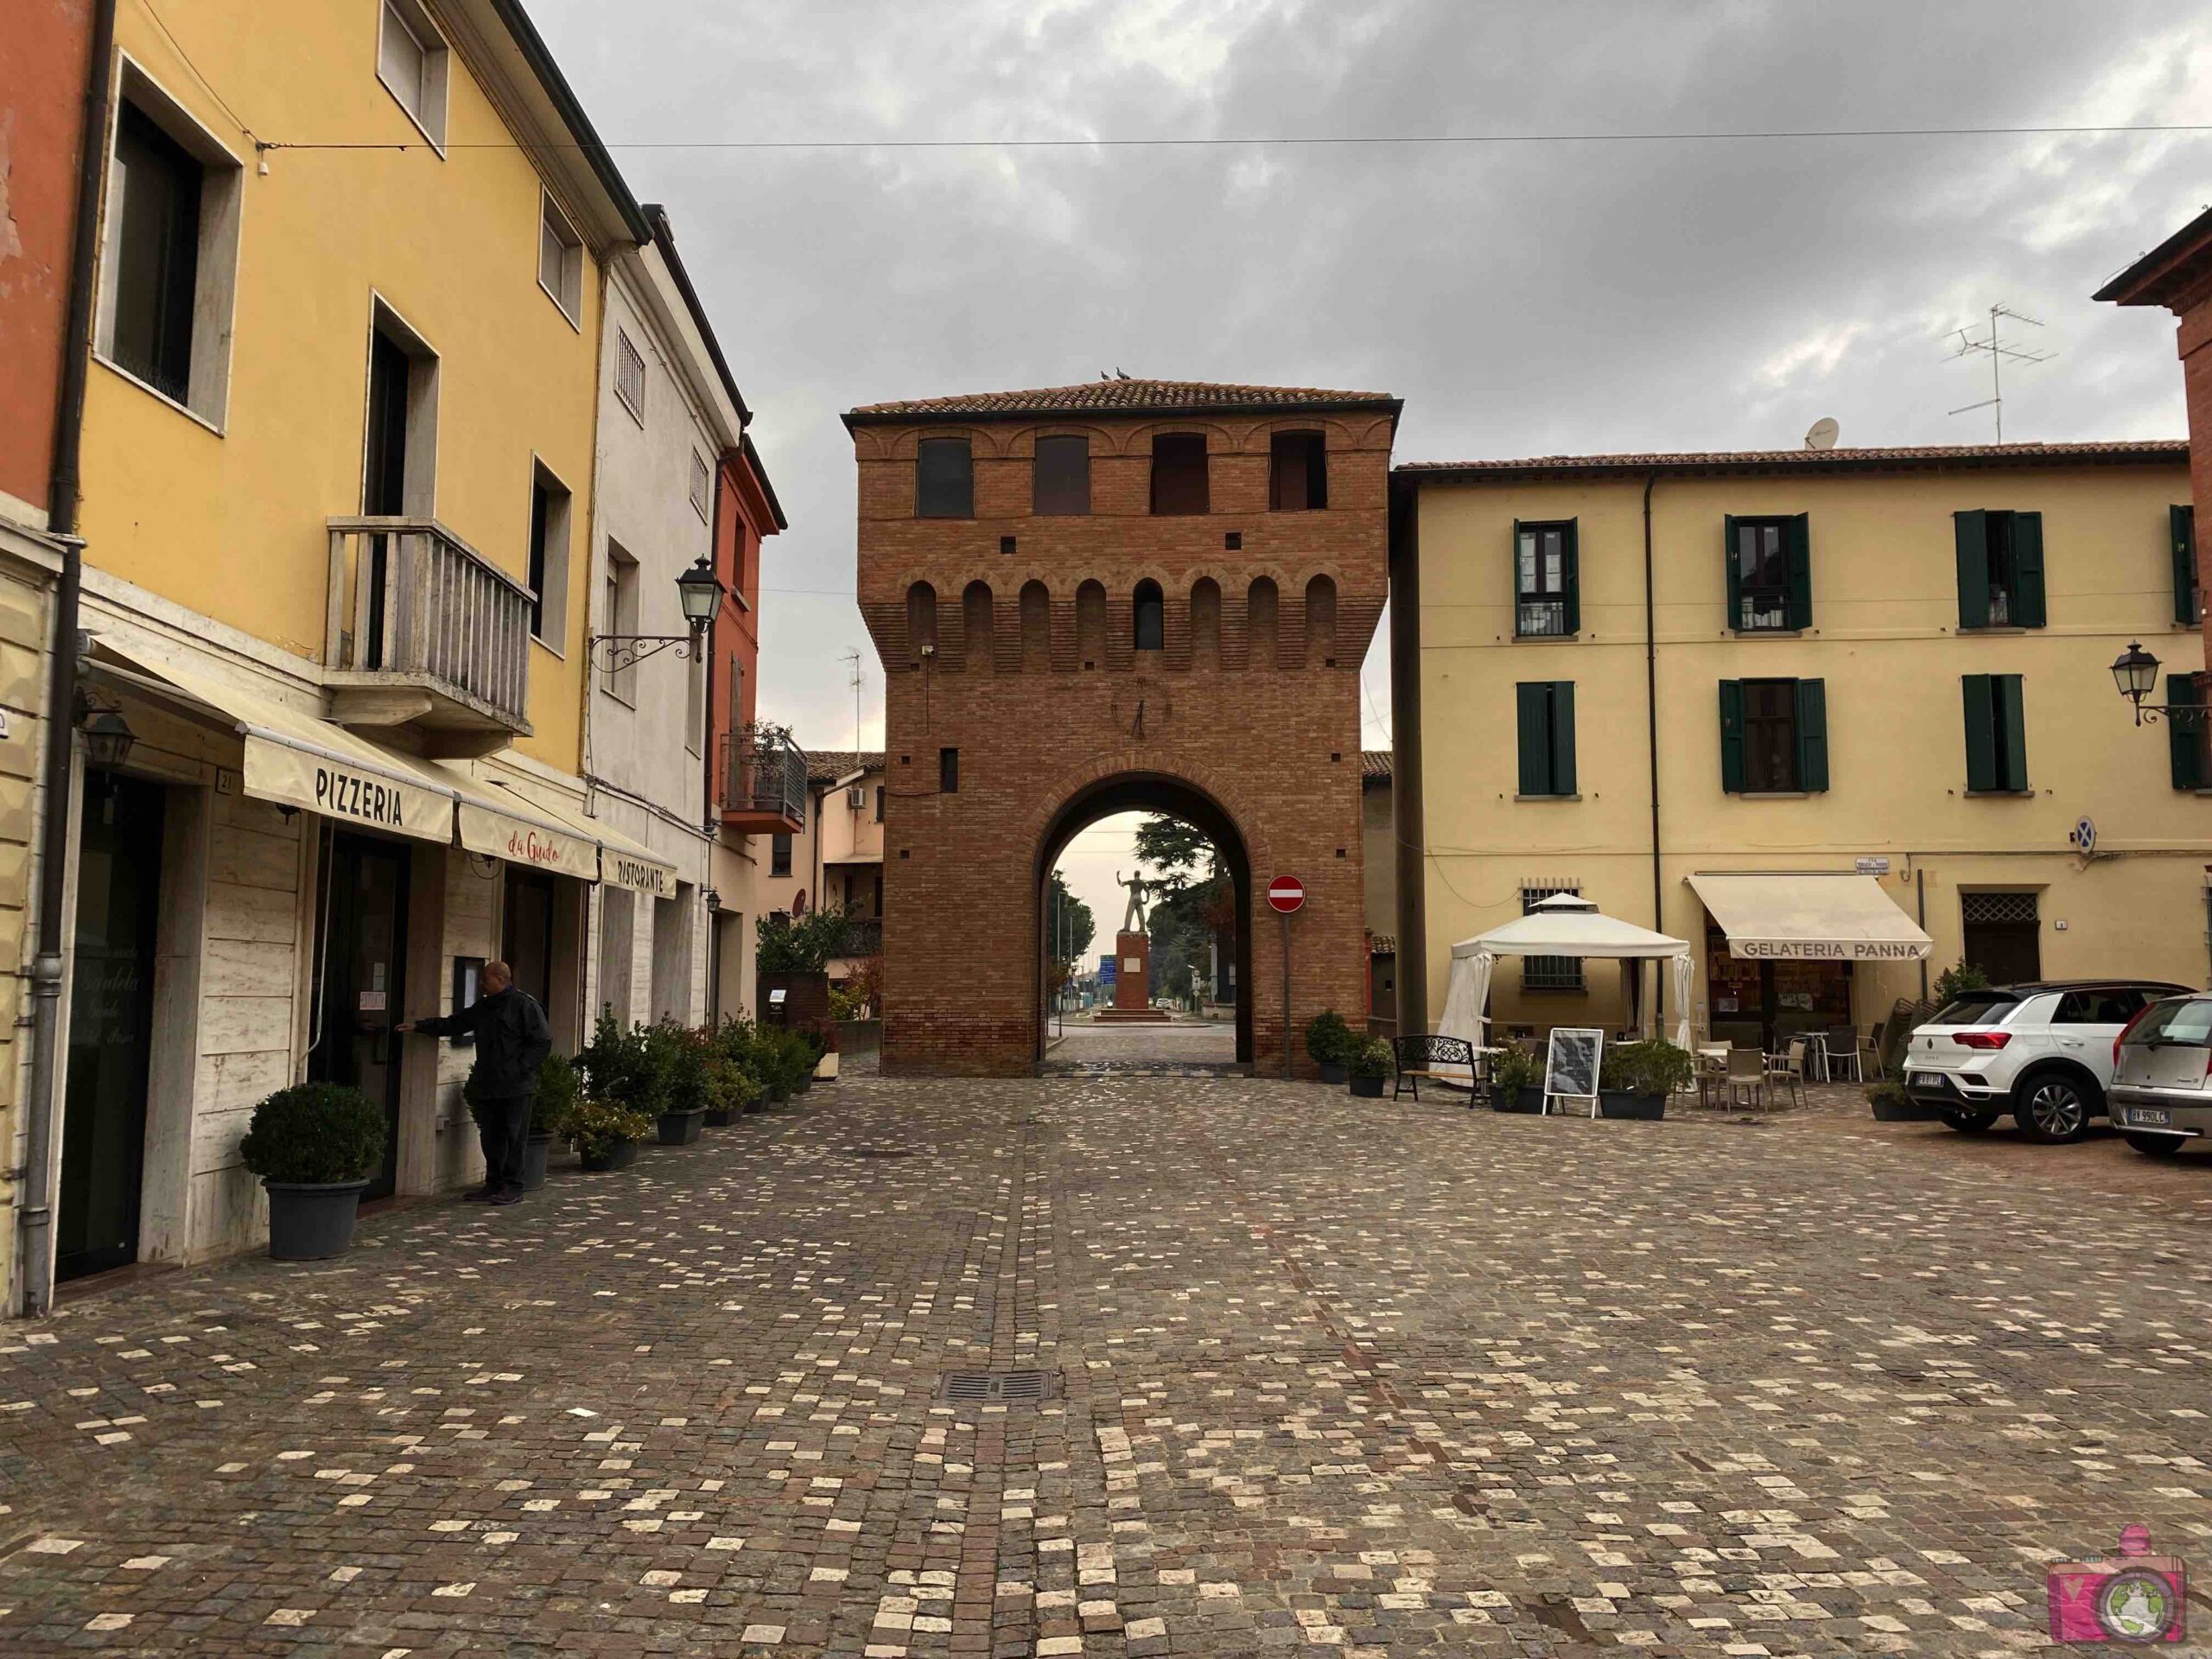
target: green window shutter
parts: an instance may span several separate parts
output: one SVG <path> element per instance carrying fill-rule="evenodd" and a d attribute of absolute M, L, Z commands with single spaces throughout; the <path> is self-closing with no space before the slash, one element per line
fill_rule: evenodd
<path fill-rule="evenodd" d="M 1738 519 L 1732 514 L 1724 517 L 1724 563 L 1726 603 L 1725 627 L 1731 631 L 1739 630 L 1742 624 L 1741 601 L 1741 577 L 1738 548 Z"/>
<path fill-rule="evenodd" d="M 1962 676 L 1967 788 L 1969 791 L 1993 791 L 1998 786 L 1998 764 L 1995 747 L 1993 677 L 1983 674 Z"/>
<path fill-rule="evenodd" d="M 1989 595 L 1986 512 L 1980 510 L 1955 512 L 1955 523 L 1960 627 L 1964 630 L 1988 626 Z"/>
<path fill-rule="evenodd" d="M 1569 520 L 1565 528 L 1562 543 L 1564 631 L 1568 634 L 1579 633 L 1580 623 L 1579 575 L 1579 538 L 1576 521 Z"/>
<path fill-rule="evenodd" d="M 1522 524 L 1516 518 L 1513 524 L 1512 537 L 1509 548 L 1510 585 L 1515 600 L 1515 631 L 1517 635 L 1520 631 L 1520 613 L 1518 601 L 1522 591 L 1520 577 L 1521 569 L 1520 558 Z"/>
<path fill-rule="evenodd" d="M 1719 682 L 1719 705 L 1722 787 L 1726 792 L 1740 792 L 1745 789 L 1746 774 L 1743 689 L 1740 682 L 1726 680 Z"/>
<path fill-rule="evenodd" d="M 2022 677 L 2018 675 L 1992 676 L 1994 691 L 2003 710 L 2005 744 L 2003 787 L 2016 791 L 2025 790 L 2029 785 L 2025 752 Z"/>
<path fill-rule="evenodd" d="M 1573 682 L 1558 682 L 1552 684 L 1551 776 L 1554 792 L 1564 796 L 1576 793 L 1576 738 Z"/>
<path fill-rule="evenodd" d="M 1828 752 L 1824 680 L 1806 678 L 1796 683 L 1796 719 L 1800 788 L 1809 792 L 1822 792 L 1828 789 Z"/>
<path fill-rule="evenodd" d="M 1788 588 L 1786 622 L 1789 628 L 1802 630 L 1812 627 L 1813 612 L 1809 548 L 1809 514 L 1801 513 L 1789 518 L 1785 525 L 1785 547 Z"/>
<path fill-rule="evenodd" d="M 2038 628 L 2047 625 L 2044 572 L 2044 560 L 2040 512 L 2020 512 L 2013 513 L 2013 544 L 2016 582 L 2018 591 L 2013 605 L 2012 621 L 2017 626 Z"/>
<path fill-rule="evenodd" d="M 1522 683 L 1516 684 L 1516 709 L 1518 736 L 1518 793 L 1524 796 L 1549 794 L 1548 684 L 1544 683 Z"/>
<path fill-rule="evenodd" d="M 2192 505 L 2170 505 L 2170 528 L 2173 567 L 2174 613 L 2177 622 L 2194 626 L 2201 620 L 2197 557 L 2196 548 Z"/>
<path fill-rule="evenodd" d="M 2202 739 L 2196 722 L 2168 717 L 2168 726 L 2172 785 L 2177 789 L 2194 790 L 2204 787 Z M 2173 705 L 2198 706 L 2202 701 L 2194 674 L 2176 674 L 2166 677 L 2167 701 Z"/>

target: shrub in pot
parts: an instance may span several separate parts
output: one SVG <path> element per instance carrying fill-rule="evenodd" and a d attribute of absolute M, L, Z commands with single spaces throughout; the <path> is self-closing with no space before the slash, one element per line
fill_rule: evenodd
<path fill-rule="evenodd" d="M 1357 1044 L 1345 1020 L 1332 1008 L 1315 1015 L 1306 1028 L 1305 1041 L 1307 1055 L 1319 1065 L 1320 1078 L 1325 1084 L 1344 1084 L 1350 1073 L 1350 1062 Z"/>
<path fill-rule="evenodd" d="M 531 1122 L 524 1146 L 523 1182 L 525 1190 L 536 1191 L 545 1185 L 550 1147 L 564 1132 L 567 1119 L 575 1103 L 580 1087 L 576 1069 L 569 1060 L 557 1054 L 551 1054 L 541 1064 L 532 1092 Z"/>
<path fill-rule="evenodd" d="M 1932 1121 L 1942 1116 L 1938 1109 L 1911 1100 L 1906 1093 L 1902 1083 L 1893 1078 L 1885 1078 L 1869 1086 L 1865 1091 L 1874 1117 L 1878 1122 L 1914 1122 Z"/>
<path fill-rule="evenodd" d="M 710 1048 L 706 1059 L 708 1103 L 704 1120 L 706 1127 L 728 1127 L 745 1109 L 756 1087 L 749 1075 L 715 1048 Z"/>
<path fill-rule="evenodd" d="M 579 1097 L 570 1113 L 567 1133 L 586 1171 L 599 1172 L 626 1168 L 634 1162 L 638 1141 L 655 1129 L 656 1118 L 618 1103 L 588 1095 Z"/>
<path fill-rule="evenodd" d="M 1618 1045 L 1605 1052 L 1601 1062 L 1599 1079 L 1599 1112 L 1607 1118 L 1662 1119 L 1668 1095 L 1689 1086 L 1694 1077 L 1694 1065 L 1690 1053 L 1662 1039 Z"/>
<path fill-rule="evenodd" d="M 1385 1081 L 1392 1071 L 1393 1055 L 1389 1044 L 1379 1039 L 1372 1039 L 1357 1044 L 1352 1048 L 1349 1060 L 1350 1093 L 1357 1097 L 1380 1098 Z"/>
<path fill-rule="evenodd" d="M 1517 1042 L 1507 1041 L 1490 1059 L 1490 1083 L 1492 1108 L 1497 1112 L 1541 1114 L 1543 1107 L 1542 1066 L 1533 1052 Z"/>
<path fill-rule="evenodd" d="M 342 1254 L 352 1242 L 360 1196 L 384 1157 L 387 1128 L 383 1109 L 356 1089 L 312 1082 L 277 1090 L 259 1102 L 239 1150 L 245 1168 L 261 1178 L 270 1204 L 270 1254 L 279 1260 L 318 1260 Z"/>
<path fill-rule="evenodd" d="M 656 1116 L 659 1141 L 664 1145 L 683 1145 L 696 1141 L 711 1102 L 707 1065 L 709 1057 L 703 1033 L 690 1031 L 666 1019 L 650 1028 L 645 1039 L 652 1068 L 660 1081 Z"/>

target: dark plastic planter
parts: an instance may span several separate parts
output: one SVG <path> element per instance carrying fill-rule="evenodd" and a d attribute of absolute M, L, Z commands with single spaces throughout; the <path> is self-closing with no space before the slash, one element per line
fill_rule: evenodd
<path fill-rule="evenodd" d="M 783 1103 L 788 1097 L 788 1090 L 779 1083 L 767 1086 L 762 1104 L 768 1105 Z"/>
<path fill-rule="evenodd" d="M 1379 1098 L 1382 1094 L 1387 1077 L 1382 1076 L 1351 1075 L 1349 1079 L 1350 1094 L 1353 1096 L 1365 1098 Z"/>
<path fill-rule="evenodd" d="M 698 1140 L 705 1109 L 696 1109 L 687 1111 L 660 1113 L 658 1121 L 658 1142 L 663 1145 L 676 1146 L 689 1144 Z"/>
<path fill-rule="evenodd" d="M 599 1153 L 582 1153 L 581 1159 L 582 1167 L 588 1172 L 608 1172 L 627 1168 L 636 1162 L 638 1149 L 635 1141 L 623 1140 Z"/>
<path fill-rule="evenodd" d="M 793 1084 L 790 1092 L 794 1096 L 805 1094 L 810 1088 L 814 1080 L 810 1071 Z"/>
<path fill-rule="evenodd" d="M 1522 1086 L 1509 1093 L 1493 1090 L 1492 1100 L 1493 1109 L 1498 1112 L 1541 1116 L 1543 1109 L 1544 1093 L 1541 1085 Z"/>
<path fill-rule="evenodd" d="M 1604 1118 L 1654 1121 L 1663 1119 L 1666 1103 L 1665 1094 L 1637 1095 L 1626 1090 L 1601 1090 L 1599 1097 L 1599 1114 Z"/>
<path fill-rule="evenodd" d="M 270 1205 L 270 1255 L 276 1260 L 311 1261 L 339 1256 L 349 1248 L 353 1236 L 360 1197 L 368 1184 L 366 1180 L 327 1184 L 282 1183 L 264 1179 Z"/>
<path fill-rule="evenodd" d="M 709 1109 L 705 1114 L 703 1121 L 705 1127 L 716 1128 L 730 1127 L 738 1113 L 733 1109 Z"/>
<path fill-rule="evenodd" d="M 523 1165 L 522 1183 L 524 1191 L 537 1191 L 546 1185 L 549 1154 L 555 1137 L 551 1133 L 531 1134 L 525 1141 Z"/>
<path fill-rule="evenodd" d="M 1320 1081 L 1325 1084 L 1343 1084 L 1348 1081 L 1350 1077 L 1348 1063 L 1340 1061 L 1323 1061 L 1319 1063 Z"/>

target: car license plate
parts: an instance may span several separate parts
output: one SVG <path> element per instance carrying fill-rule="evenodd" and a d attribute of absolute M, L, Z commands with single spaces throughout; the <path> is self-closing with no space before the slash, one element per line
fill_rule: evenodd
<path fill-rule="evenodd" d="M 1907 1082 L 1909 1086 L 1922 1087 L 1931 1087 L 1937 1086 L 1937 1079 L 1933 1074 L 1921 1073 L 1912 1073 L 1908 1076 Z"/>
<path fill-rule="evenodd" d="M 2126 1113 L 2126 1122 L 2132 1125 L 2152 1126 L 2171 1126 L 2171 1112 L 2163 1109 L 2129 1107 Z"/>

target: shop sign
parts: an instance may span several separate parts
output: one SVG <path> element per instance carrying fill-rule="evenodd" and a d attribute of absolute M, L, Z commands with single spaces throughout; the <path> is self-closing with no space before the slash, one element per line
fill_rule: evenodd
<path fill-rule="evenodd" d="M 601 876 L 603 880 L 630 890 L 664 899 L 676 898 L 675 872 L 672 868 L 611 848 L 603 848 L 601 859 Z"/>
<path fill-rule="evenodd" d="M 524 866 L 588 880 L 597 877 L 597 843 L 462 800 L 458 814 L 461 845 L 472 851 Z"/>
<path fill-rule="evenodd" d="M 357 768 L 259 737 L 250 736 L 245 740 L 243 766 L 245 791 L 250 796 L 303 809 L 337 820 L 435 842 L 450 841 L 453 822 L 451 797 L 392 776 Z"/>
<path fill-rule="evenodd" d="M 1873 856 L 1859 856 L 1855 861 L 1855 868 L 1857 873 L 1863 875 L 1883 876 L 1889 874 L 1891 868 L 1891 861 L 1887 856 L 1877 855 Z"/>
<path fill-rule="evenodd" d="M 1929 954 L 1929 946 L 1903 941 L 1834 940 L 1745 940 L 1731 938 L 1728 953 L 1739 959 L 1789 961 L 1868 962 L 1921 960 Z"/>

